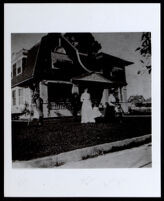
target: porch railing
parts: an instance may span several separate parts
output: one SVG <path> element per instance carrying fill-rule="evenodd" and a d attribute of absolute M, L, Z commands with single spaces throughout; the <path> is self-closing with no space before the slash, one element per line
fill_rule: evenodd
<path fill-rule="evenodd" d="M 48 105 L 49 109 L 52 110 L 68 109 L 72 110 L 70 109 L 72 109 L 72 105 L 71 102 L 67 101 L 66 102 L 62 101 L 58 101 L 60 102 L 50 102 Z"/>
<path fill-rule="evenodd" d="M 139 107 L 132 107 L 132 104 L 128 102 L 120 102 L 122 108 L 125 113 L 150 113 L 151 111 L 151 107 L 143 107 L 145 106 Z M 73 107 L 70 101 L 60 101 L 58 102 L 51 102 L 47 104 L 48 109 L 51 110 L 58 110 L 67 109 L 71 111 L 73 110 Z M 102 110 L 105 108 L 101 108 L 100 106 L 100 110 Z"/>

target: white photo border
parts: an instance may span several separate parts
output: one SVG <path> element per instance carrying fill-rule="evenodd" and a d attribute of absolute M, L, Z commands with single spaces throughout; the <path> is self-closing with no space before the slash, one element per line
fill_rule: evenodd
<path fill-rule="evenodd" d="M 160 197 L 161 193 L 160 168 L 160 142 L 161 138 L 160 133 L 160 113 L 161 109 L 160 94 L 161 89 L 160 86 L 161 75 L 160 64 L 160 3 L 140 4 L 84 4 L 38 4 L 10 4 L 4 5 L 4 111 L 4 164 L 4 194 L 8 197 Z M 49 169 L 12 169 L 11 148 L 11 84 L 9 80 L 11 80 L 11 33 L 31 33 L 66 32 L 142 32 L 148 31 L 152 33 L 152 145 L 152 168 L 134 169 L 68 169 L 63 170 Z"/>

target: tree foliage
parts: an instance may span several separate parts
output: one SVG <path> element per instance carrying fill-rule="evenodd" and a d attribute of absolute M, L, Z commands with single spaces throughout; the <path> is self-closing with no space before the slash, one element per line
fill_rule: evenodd
<path fill-rule="evenodd" d="M 147 69 L 148 73 L 151 73 L 151 33 L 149 32 L 144 32 L 141 37 L 141 45 L 134 51 L 138 51 L 139 52 L 141 57 L 140 61 L 143 67 Z M 140 72 L 141 71 L 137 72 L 140 73 Z"/>
<path fill-rule="evenodd" d="M 101 45 L 96 41 L 91 33 L 66 33 L 65 36 L 79 51 L 80 52 L 85 53 L 91 55 L 95 54 L 101 49 Z"/>

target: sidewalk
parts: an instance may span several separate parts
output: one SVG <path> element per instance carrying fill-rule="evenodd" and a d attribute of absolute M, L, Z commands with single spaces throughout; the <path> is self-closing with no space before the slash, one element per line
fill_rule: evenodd
<path fill-rule="evenodd" d="M 58 168 L 148 168 L 152 166 L 151 149 L 151 144 L 146 144 L 139 147 L 116 152 L 107 154 L 102 156 L 98 156 L 98 157 L 81 161 L 73 162 L 68 163 L 63 165 L 60 167 L 55 167 Z"/>
<path fill-rule="evenodd" d="M 88 159 L 100 156 L 102 157 L 102 154 L 106 159 L 106 155 L 112 152 L 117 152 L 121 150 L 125 150 L 126 151 L 125 149 L 131 148 L 145 144 L 149 142 L 151 142 L 151 135 L 152 134 L 146 135 L 139 137 L 137 137 L 115 142 L 102 144 L 94 146 L 81 149 L 76 149 L 76 150 L 63 153 L 56 155 L 45 157 L 40 158 L 27 161 L 17 161 L 13 162 L 13 168 L 51 168 L 58 167 L 62 168 L 63 167 L 67 167 L 66 165 L 69 163 L 83 161 L 90 161 L 86 159 Z M 107 166 L 103 163 L 104 164 L 104 168 Z"/>

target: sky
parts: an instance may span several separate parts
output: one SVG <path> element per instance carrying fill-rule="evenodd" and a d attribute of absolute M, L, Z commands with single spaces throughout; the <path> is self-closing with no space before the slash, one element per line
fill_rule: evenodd
<path fill-rule="evenodd" d="M 96 40 L 100 43 L 102 47 L 101 51 L 112 55 L 132 62 L 135 63 L 126 67 L 126 80 L 128 84 L 127 87 L 127 97 L 131 96 L 132 95 L 143 95 L 146 99 L 150 97 L 151 97 L 151 75 L 146 72 L 138 75 L 137 72 L 142 69 L 143 69 L 141 63 L 139 62 L 140 58 L 140 56 L 135 50 L 140 44 L 141 37 L 142 33 L 140 32 L 132 32 L 134 33 L 127 32 L 123 32 L 119 33 L 92 33 Z M 12 52 L 16 52 L 23 48 L 28 49 L 29 49 L 40 40 L 42 36 L 48 34 L 46 33 L 29 33 L 25 34 L 21 33 L 22 34 L 12 34 L 11 41 L 11 50 Z"/>

